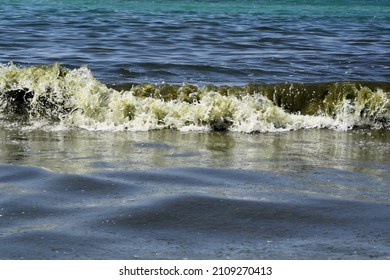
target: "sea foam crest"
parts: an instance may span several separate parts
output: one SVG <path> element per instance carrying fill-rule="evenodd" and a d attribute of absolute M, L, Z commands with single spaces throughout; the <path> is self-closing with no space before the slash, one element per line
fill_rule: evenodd
<path fill-rule="evenodd" d="M 209 85 L 201 88 L 193 85 L 153 85 L 149 84 L 133 85 L 127 88 L 110 87 L 97 81 L 87 66 L 71 70 L 64 68 L 57 64 L 51 65 L 42 65 L 20 68 L 11 63 L 0 65 L 0 118 L 3 125 L 12 123 L 29 127 L 59 127 L 63 129 L 80 128 L 91 130 L 117 130 L 146 131 L 158 129 L 174 129 L 184 131 L 199 131 L 224 130 L 242 132 L 272 132 L 312 128 L 326 128 L 340 130 L 347 130 L 360 127 L 369 128 L 390 128 L 390 99 L 388 93 L 379 89 L 373 90 L 367 87 L 349 83 L 338 83 L 311 85 L 278 84 L 274 85 L 248 85 L 240 87 L 215 86 Z"/>

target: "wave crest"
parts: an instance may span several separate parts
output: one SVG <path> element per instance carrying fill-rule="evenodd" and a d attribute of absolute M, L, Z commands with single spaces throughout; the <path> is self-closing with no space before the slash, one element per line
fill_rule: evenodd
<path fill-rule="evenodd" d="M 185 84 L 181 85 L 163 84 L 158 85 L 148 84 L 136 84 L 106 85 L 96 80 L 90 70 L 86 67 L 70 70 L 58 65 L 40 65 L 24 68 L 20 68 L 10 63 L 5 65 L 0 65 L 0 119 L 3 124 L 20 124 L 37 127 L 60 126 L 65 129 L 82 128 L 93 130 L 120 130 L 143 131 L 158 129 L 175 129 L 184 131 L 195 130 L 224 130 L 244 132 L 269 132 L 313 128 L 326 128 L 340 130 L 346 130 L 358 128 L 386 129 L 390 127 L 390 83 L 348 82 L 305 84 L 250 84 L 243 86 L 221 86 L 209 85 L 202 87 Z"/>

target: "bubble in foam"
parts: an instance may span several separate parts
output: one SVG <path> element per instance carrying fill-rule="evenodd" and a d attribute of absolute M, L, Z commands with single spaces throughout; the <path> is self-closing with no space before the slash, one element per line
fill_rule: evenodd
<path fill-rule="evenodd" d="M 11 63 L 0 66 L 0 118 L 3 123 L 21 123 L 33 129 L 40 128 L 66 129 L 79 128 L 91 130 L 113 130 L 146 131 L 160 129 L 174 129 L 184 131 L 208 131 L 212 130 L 246 132 L 273 132 L 302 129 L 324 128 L 340 130 L 347 130 L 361 127 L 378 129 L 390 127 L 390 102 L 389 93 L 371 86 L 361 86 L 353 83 L 299 84 L 256 85 L 236 86 L 220 86 L 208 85 L 202 88 L 192 85 L 172 85 L 165 83 L 158 85 L 144 84 L 123 88 L 110 87 L 97 81 L 90 70 L 86 67 L 69 70 L 57 64 L 47 66 L 41 65 L 24 68 L 20 68 Z"/>

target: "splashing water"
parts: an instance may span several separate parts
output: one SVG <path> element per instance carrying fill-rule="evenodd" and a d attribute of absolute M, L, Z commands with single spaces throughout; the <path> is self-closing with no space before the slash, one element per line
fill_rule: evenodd
<path fill-rule="evenodd" d="M 62 67 L 58 64 L 50 65 L 39 65 L 26 68 L 20 68 L 11 63 L 0 66 L 0 117 L 3 125 L 23 125 L 29 127 L 59 128 L 63 129 L 80 128 L 91 130 L 117 130 L 146 131 L 160 129 L 174 129 L 182 131 L 196 131 L 225 130 L 250 133 L 255 132 L 270 132 L 314 128 L 326 128 L 340 130 L 359 128 L 381 129 L 390 127 L 390 102 L 389 93 L 378 86 L 382 86 L 387 90 L 388 84 L 370 84 L 363 86 L 356 83 L 287 84 L 249 84 L 245 86 L 219 86 L 209 85 L 202 87 L 185 84 L 181 85 L 161 84 L 106 85 L 95 79 L 91 71 L 86 67 L 70 70 Z"/>

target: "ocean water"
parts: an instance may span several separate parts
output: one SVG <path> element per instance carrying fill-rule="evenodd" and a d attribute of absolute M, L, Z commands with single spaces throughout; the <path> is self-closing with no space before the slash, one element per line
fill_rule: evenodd
<path fill-rule="evenodd" d="M 0 259 L 390 259 L 390 1 L 268 1 L 242 0 L 188 1 L 166 0 L 142 1 L 92 1 L 0 0 Z"/>

